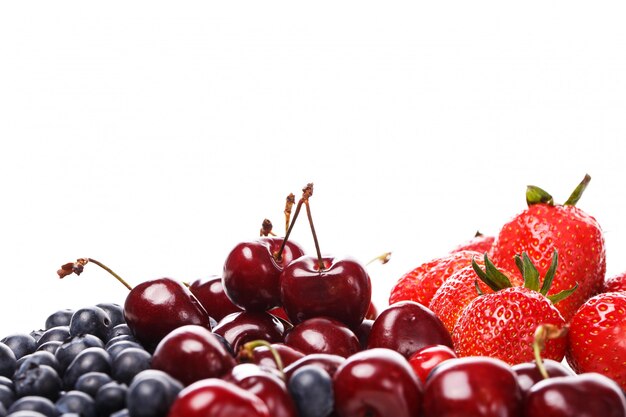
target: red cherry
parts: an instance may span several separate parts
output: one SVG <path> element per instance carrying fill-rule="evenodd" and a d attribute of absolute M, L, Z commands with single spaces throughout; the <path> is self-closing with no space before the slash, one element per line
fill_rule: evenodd
<path fill-rule="evenodd" d="M 520 417 L 522 394 L 514 372 L 508 364 L 500 360 L 487 357 L 465 357 L 456 359 L 450 359 L 443 362 L 432 371 L 425 384 L 423 410 L 424 415 L 431 417 L 458 416 L 503 417 Z"/>
<path fill-rule="evenodd" d="M 253 394 L 260 398 L 267 406 L 272 417 L 297 417 L 297 412 L 292 399 L 287 390 L 285 382 L 275 375 L 265 371 L 255 364 L 248 363 L 235 366 L 224 378 L 226 381 L 231 382 Z"/>
<path fill-rule="evenodd" d="M 267 406 L 259 397 L 248 391 L 222 379 L 210 378 L 196 382 L 182 390 L 172 405 L 169 412 L 168 417 L 196 417 L 217 416 L 240 417 L 271 417 L 270 411 Z"/>
<path fill-rule="evenodd" d="M 329 257 L 322 257 L 323 268 L 320 268 L 320 259 L 310 256 L 302 256 L 286 266 L 280 277 L 281 302 L 291 322 L 295 324 L 300 323 L 307 319 L 324 316 L 344 322 L 348 327 L 355 328 L 363 321 L 371 302 L 371 283 L 369 275 L 363 266 L 356 260 L 349 258 L 340 259 Z"/>
<path fill-rule="evenodd" d="M 156 349 L 152 358 L 152 368 L 164 371 L 185 385 L 188 385 L 202 379 L 214 377 L 220 377 L 236 365 L 236 361 L 225 348 L 216 336 L 207 329 L 197 325 L 187 325 L 174 330 L 161 340 Z"/>
<path fill-rule="evenodd" d="M 335 407 L 339 417 L 372 416 L 414 417 L 420 415 L 422 396 L 422 389 L 421 384 L 403 356 L 392 350 L 380 348 L 376 348 L 357 353 L 347 359 L 337 370 L 333 378 L 335 397 Z"/>
<path fill-rule="evenodd" d="M 284 239 L 272 237 L 263 237 L 253 241 L 240 243 L 231 250 L 224 264 L 223 281 L 224 290 L 233 303 L 242 308 L 249 311 L 264 311 L 280 305 L 280 294 L 279 277 L 284 267 L 294 259 L 303 255 L 304 253 L 301 247 L 292 241 L 287 241 L 279 261 L 276 256 Z"/>
<path fill-rule="evenodd" d="M 368 340 L 368 348 L 381 347 L 388 348 L 399 352 L 407 358 L 420 349 L 430 345 L 440 344 L 453 348 L 452 340 L 450 335 L 439 318 L 430 310 L 417 302 L 409 301 L 400 301 L 386 308 L 373 323 Z"/>
<path fill-rule="evenodd" d="M 222 278 L 219 276 L 210 276 L 203 278 L 197 279 L 191 282 L 189 286 L 190 291 L 202 305 L 210 316 L 218 322 L 227 315 L 242 310 L 237 306 L 227 297 L 222 284 Z"/>
<path fill-rule="evenodd" d="M 283 342 L 285 328 L 282 322 L 274 316 L 266 312 L 256 312 L 242 311 L 237 313 L 233 313 L 223 318 L 212 331 L 217 334 L 223 337 L 230 345 L 236 354 L 245 343 L 256 340 L 263 340 L 272 343 L 276 343 Z"/>
<path fill-rule="evenodd" d="M 240 350 L 238 354 L 238 358 L 240 362 L 248 362 L 256 364 L 266 369 L 277 369 L 277 365 L 273 355 L 269 347 L 265 346 L 258 346 L 247 353 L 245 348 Z M 286 367 L 305 356 L 303 353 L 291 347 L 281 343 L 274 343 L 270 345 L 279 355 L 281 359 L 283 367 Z"/>
<path fill-rule="evenodd" d="M 526 394 L 534 384 L 538 383 L 544 379 L 535 361 L 517 364 L 516 364 L 511 367 L 516 374 L 518 382 L 523 393 Z M 560 362 L 550 359 L 542 359 L 543 365 L 549 377 L 564 376 L 572 376 L 576 374 Z"/>
<path fill-rule="evenodd" d="M 160 340 L 173 330 L 183 325 L 194 324 L 210 329 L 210 320 L 208 314 L 182 283 L 170 278 L 160 278 L 141 283 L 133 288 L 126 298 L 124 306 L 124 315 L 127 323 L 135 336 L 147 350 L 153 350 Z"/>
<path fill-rule="evenodd" d="M 322 353 L 312 353 L 314 354 L 309 354 L 285 367 L 284 372 L 288 380 L 296 370 L 307 365 L 313 365 L 321 367 L 323 369 L 332 377 L 335 373 L 337 369 L 346 359 L 343 357 L 338 355 Z"/>
<path fill-rule="evenodd" d="M 359 351 L 360 345 L 358 338 L 349 328 L 339 321 L 324 317 L 318 317 L 309 319 L 295 326 L 285 337 L 285 344 L 294 348 L 305 354 L 318 353 L 327 353 L 347 357 Z"/>
<path fill-rule="evenodd" d="M 427 377 L 433 368 L 443 361 L 457 357 L 454 351 L 450 347 L 443 345 L 431 345 L 420 349 L 413 353 L 409 358 L 409 363 L 415 373 L 422 383 L 425 383 Z"/>

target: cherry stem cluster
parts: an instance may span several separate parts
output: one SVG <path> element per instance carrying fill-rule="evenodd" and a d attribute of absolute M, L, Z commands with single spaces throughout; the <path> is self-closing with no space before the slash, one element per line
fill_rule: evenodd
<path fill-rule="evenodd" d="M 106 271 L 114 277 L 123 285 L 129 290 L 132 290 L 132 286 L 129 284 L 120 276 L 104 264 L 92 258 L 79 258 L 76 262 L 68 263 L 63 265 L 57 272 L 59 278 L 63 278 L 68 275 L 74 273 L 79 276 L 83 271 L 84 266 L 88 263 L 92 263 L 95 264 Z"/>

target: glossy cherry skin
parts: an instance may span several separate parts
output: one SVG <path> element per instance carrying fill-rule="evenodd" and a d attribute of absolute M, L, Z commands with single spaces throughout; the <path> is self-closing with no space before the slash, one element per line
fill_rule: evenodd
<path fill-rule="evenodd" d="M 124 306 L 124 312 L 125 320 L 135 336 L 147 350 L 153 350 L 162 338 L 178 327 L 189 324 L 194 324 L 210 329 L 210 319 L 208 314 L 182 283 L 170 278 L 161 278 L 143 282 L 134 287 L 127 295 Z"/>
<path fill-rule="evenodd" d="M 152 358 L 152 368 L 163 371 L 167 373 L 185 385 L 188 385 L 202 379 L 214 377 L 221 377 L 236 365 L 236 361 L 224 347 L 222 343 L 206 328 L 195 325 L 187 325 L 176 329 L 163 338 L 157 347 Z"/>
<path fill-rule="evenodd" d="M 416 351 L 426 346 L 438 344 L 453 348 L 453 343 L 449 333 L 439 318 L 430 310 L 417 302 L 409 301 L 401 301 L 391 305 L 381 312 L 372 325 L 368 341 L 368 348 L 382 347 L 394 350 L 408 358 Z"/>
<path fill-rule="evenodd" d="M 280 261 L 275 258 L 282 243 L 283 238 L 264 237 L 253 241 L 239 243 L 231 251 L 225 261 L 222 278 L 224 290 L 234 304 L 248 311 L 265 311 L 280 305 L 280 294 L 279 277 L 284 268 L 293 260 L 305 254 L 298 244 L 291 241 L 287 242 Z"/>
<path fill-rule="evenodd" d="M 316 353 L 312 354 L 309 354 L 285 367 L 284 372 L 288 380 L 296 370 L 307 365 L 313 365 L 318 366 L 325 370 L 331 377 L 335 374 L 338 367 L 347 359 L 338 355 L 322 353 Z"/>
<path fill-rule="evenodd" d="M 223 318 L 212 331 L 217 334 L 223 337 L 231 346 L 236 354 L 245 343 L 256 340 L 263 340 L 272 343 L 276 343 L 283 342 L 285 330 L 283 323 L 276 317 L 266 312 L 257 312 L 241 311 L 243 312 L 233 313 Z"/>
<path fill-rule="evenodd" d="M 501 360 L 485 357 L 465 357 L 444 361 L 432 370 L 425 384 L 423 410 L 424 415 L 431 417 L 457 416 L 488 417 L 521 417 L 522 394 L 515 375 L 510 366 Z"/>
<path fill-rule="evenodd" d="M 288 392 L 285 382 L 276 375 L 266 371 L 254 364 L 249 363 L 247 364 L 240 364 L 231 369 L 231 371 L 223 377 L 226 381 L 231 382 L 244 389 L 254 394 L 262 400 L 267 406 L 272 417 L 297 417 L 297 413 L 295 405 L 291 397 Z"/>
<path fill-rule="evenodd" d="M 217 416 L 240 417 L 271 417 L 268 407 L 262 400 L 252 393 L 232 383 L 216 378 L 209 378 L 197 382 L 182 390 L 172 405 L 167 417 L 198 417 Z"/>
<path fill-rule="evenodd" d="M 365 319 L 355 330 L 354 332 L 357 336 L 359 340 L 362 350 L 366 349 L 368 344 L 369 337 L 374 321 L 370 319 Z"/>
<path fill-rule="evenodd" d="M 422 389 L 421 384 L 403 356 L 392 350 L 381 348 L 376 348 L 357 353 L 346 360 L 337 370 L 333 377 L 333 381 L 335 397 L 335 408 L 339 417 L 368 416 L 414 417 L 419 415 L 422 401 Z"/>
<path fill-rule="evenodd" d="M 517 364 L 512 366 L 513 371 L 515 372 L 521 389 L 524 394 L 526 394 L 534 384 L 544 379 L 539 370 L 535 362 L 530 362 Z M 543 364 L 549 376 L 549 377 L 566 376 L 572 376 L 576 374 L 573 371 L 566 367 L 561 363 L 551 359 L 543 359 Z"/>
<path fill-rule="evenodd" d="M 320 353 L 327 353 L 347 357 L 361 350 L 358 338 L 353 331 L 349 329 L 346 325 L 334 319 L 323 317 L 319 317 L 309 319 L 297 325 L 286 334 L 284 343 L 305 354 Z"/>
<path fill-rule="evenodd" d="M 194 295 L 210 316 L 218 322 L 224 317 L 229 314 L 241 311 L 242 309 L 235 305 L 226 295 L 224 291 L 221 277 L 217 276 L 211 276 L 203 278 L 197 279 L 191 282 L 189 286 L 190 292 Z"/>
<path fill-rule="evenodd" d="M 280 277 L 281 302 L 292 324 L 297 324 L 314 317 L 329 317 L 339 321 L 352 328 L 356 328 L 363 320 L 368 310 L 371 300 L 371 283 L 369 275 L 363 266 L 356 260 L 349 258 L 343 258 L 323 257 L 324 268 L 320 270 L 318 258 L 305 255 L 295 260 L 285 267 Z"/>
<path fill-rule="evenodd" d="M 238 352 L 237 358 L 240 363 L 252 363 L 267 369 L 278 369 L 273 355 L 269 347 L 265 346 L 259 346 L 249 351 L 242 349 Z M 281 359 L 283 367 L 286 367 L 300 359 L 306 356 L 303 353 L 291 347 L 281 343 L 274 343 L 270 346 L 277 352 Z"/>
<path fill-rule="evenodd" d="M 626 398 L 624 393 L 616 383 L 609 378 L 597 373 L 586 373 L 573 376 L 554 377 L 538 382 L 528 391 L 524 405 L 524 417 L 626 417 Z"/>
<path fill-rule="evenodd" d="M 456 358 L 457 356 L 453 350 L 449 347 L 444 345 L 431 345 L 418 350 L 409 357 L 409 364 L 422 383 L 425 383 L 428 376 L 434 367 L 446 360 Z"/>

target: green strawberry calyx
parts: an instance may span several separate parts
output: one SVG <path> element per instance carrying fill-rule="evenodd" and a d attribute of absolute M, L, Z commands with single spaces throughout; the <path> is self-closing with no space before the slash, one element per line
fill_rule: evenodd
<path fill-rule="evenodd" d="M 524 280 L 524 287 L 540 293 L 550 300 L 554 304 L 566 298 L 574 292 L 578 286 L 577 284 L 571 288 L 552 295 L 547 295 L 552 285 L 558 264 L 558 253 L 555 249 L 550 266 L 545 275 L 540 286 L 540 275 L 529 256 L 526 252 L 515 256 L 515 263 L 521 273 Z M 485 252 L 484 259 L 485 269 L 483 270 L 472 258 L 472 267 L 480 279 L 495 292 L 513 286 L 508 277 L 495 266 Z M 477 280 L 475 284 L 478 291 L 481 295 Z"/>
<path fill-rule="evenodd" d="M 526 192 L 526 200 L 529 207 L 536 204 L 546 204 L 551 206 L 555 205 L 553 197 L 548 192 L 537 186 L 532 185 L 528 185 Z M 582 196 L 591 179 L 590 174 L 586 174 L 583 179 L 574 190 L 563 205 L 568 206 L 575 206 Z"/>

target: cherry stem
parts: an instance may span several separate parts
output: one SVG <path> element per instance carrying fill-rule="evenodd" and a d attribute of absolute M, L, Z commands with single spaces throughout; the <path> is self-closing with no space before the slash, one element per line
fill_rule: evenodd
<path fill-rule="evenodd" d="M 293 193 L 290 193 L 287 197 L 284 211 L 285 217 L 285 233 L 287 233 L 289 229 L 290 224 L 290 220 L 292 208 L 295 203 L 295 197 Z"/>
<path fill-rule="evenodd" d="M 391 258 L 392 252 L 386 252 L 372 259 L 366 263 L 366 267 L 367 266 L 377 261 L 384 265 L 384 264 L 388 263 Z"/>
<path fill-rule="evenodd" d="M 272 230 L 273 229 L 273 225 L 271 221 L 268 219 L 264 219 L 260 230 L 260 236 L 269 236 L 267 235 L 275 236 L 275 232 L 274 234 Z"/>
<path fill-rule="evenodd" d="M 106 271 L 113 276 L 123 285 L 129 290 L 132 290 L 132 286 L 129 285 L 125 280 L 112 270 L 108 267 L 102 263 L 92 258 L 88 258 L 88 261 L 95 264 Z"/>
<path fill-rule="evenodd" d="M 260 347 L 267 347 L 270 351 L 275 362 L 278 370 L 284 379 L 284 367 L 282 359 L 278 351 L 268 341 L 262 340 L 256 340 L 254 341 L 248 342 L 243 345 L 242 350 L 246 351 L 252 357 L 252 352 L 255 348 Z"/>
<path fill-rule="evenodd" d="M 311 230 L 313 237 L 317 255 L 319 268 L 320 270 L 324 270 L 324 263 L 322 257 L 318 240 L 314 226 L 311 213 L 308 197 L 304 202 L 306 206 L 307 215 Z"/>
<path fill-rule="evenodd" d="M 83 271 L 85 265 L 90 262 L 97 265 L 106 271 L 113 276 L 130 291 L 133 288 L 122 278 L 108 267 L 100 262 L 94 259 L 90 258 L 79 258 L 76 262 L 68 263 L 61 266 L 61 268 L 57 272 L 59 278 L 63 278 L 74 273 L 79 276 Z"/>
<path fill-rule="evenodd" d="M 544 379 L 548 379 L 549 376 L 542 360 L 541 354 L 545 347 L 547 341 L 553 339 L 564 337 L 569 329 L 566 327 L 559 328 L 555 325 L 549 324 L 542 324 L 537 327 L 534 334 L 533 347 L 534 356 L 537 367 L 540 373 Z"/>
<path fill-rule="evenodd" d="M 279 261 L 281 261 L 284 249 L 292 230 L 300 211 L 303 202 L 301 199 L 296 206 L 296 210 L 293 216 L 293 218 L 284 238 L 281 244 L 280 248 L 275 257 Z"/>

